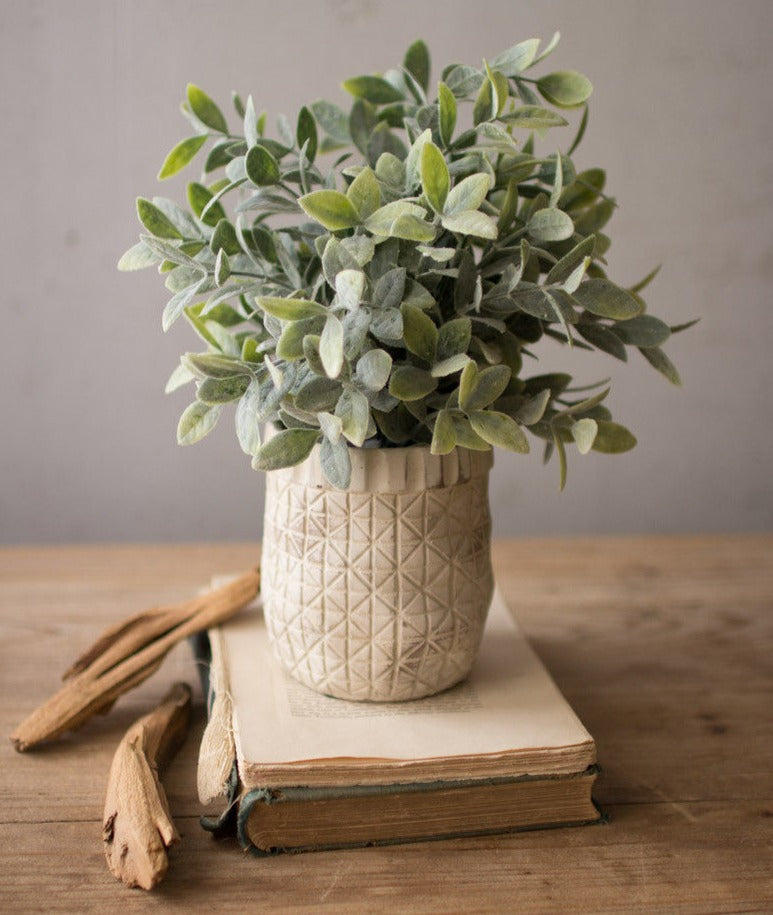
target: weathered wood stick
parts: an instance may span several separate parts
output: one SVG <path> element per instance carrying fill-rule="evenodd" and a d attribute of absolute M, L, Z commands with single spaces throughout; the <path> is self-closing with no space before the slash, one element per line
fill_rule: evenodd
<path fill-rule="evenodd" d="M 180 747 L 186 736 L 190 720 L 191 690 L 185 683 L 176 683 L 161 703 L 152 712 L 136 721 L 128 730 L 118 746 L 112 762 L 107 788 L 103 822 L 103 837 L 107 862 L 112 873 L 126 885 L 150 890 L 161 881 L 168 868 L 167 848 L 180 839 L 171 817 L 166 796 L 159 779 L 159 772 Z"/>
<path fill-rule="evenodd" d="M 107 711 L 120 695 L 142 682 L 156 670 L 169 650 L 178 642 L 192 634 L 219 624 L 236 613 L 257 595 L 260 583 L 260 570 L 253 569 L 221 587 L 183 603 L 144 612 L 108 630 L 72 667 L 62 688 L 21 723 L 10 737 L 17 750 L 25 751 L 44 741 L 80 726 L 97 713 Z"/>

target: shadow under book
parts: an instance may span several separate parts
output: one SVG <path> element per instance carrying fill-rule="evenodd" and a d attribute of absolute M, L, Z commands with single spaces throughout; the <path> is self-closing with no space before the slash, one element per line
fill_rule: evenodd
<path fill-rule="evenodd" d="M 380 704 L 349 702 L 317 694 L 288 676 L 273 659 L 259 603 L 201 639 L 195 648 L 207 674 L 210 715 L 200 751 L 198 782 L 203 804 L 225 796 L 228 804 L 222 817 L 201 821 L 217 835 L 236 833 L 243 847 L 260 854 L 437 839 L 596 823 L 603 817 L 591 798 L 597 772 L 595 743 L 522 635 L 498 589 L 493 599 L 478 661 L 467 681 L 439 695 L 409 702 Z"/>

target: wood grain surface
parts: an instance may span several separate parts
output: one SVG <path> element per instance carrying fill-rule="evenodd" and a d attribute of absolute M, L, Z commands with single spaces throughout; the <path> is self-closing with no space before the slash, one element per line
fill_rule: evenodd
<path fill-rule="evenodd" d="M 595 738 L 603 771 L 595 796 L 610 820 L 606 825 L 492 837 L 257 859 L 244 855 L 233 841 L 217 842 L 200 829 L 194 762 L 205 716 L 196 670 L 187 645 L 176 648 L 156 675 L 81 730 L 37 751 L 17 755 L 7 739 L 0 742 L 0 911 L 120 911 L 411 912 L 773 912 L 773 535 L 740 536 L 499 541 L 494 547 L 494 563 L 500 585 L 539 654 Z M 6 738 L 16 724 L 57 687 L 61 673 L 104 627 L 145 607 L 188 598 L 215 573 L 244 570 L 258 559 L 258 545 L 102 546 L 0 549 L 0 722 Z M 102 850 L 101 817 L 110 760 L 124 731 L 180 678 L 195 688 L 195 720 L 190 737 L 163 779 L 182 842 L 171 850 L 169 874 L 153 893 L 125 889 L 109 874 Z"/>

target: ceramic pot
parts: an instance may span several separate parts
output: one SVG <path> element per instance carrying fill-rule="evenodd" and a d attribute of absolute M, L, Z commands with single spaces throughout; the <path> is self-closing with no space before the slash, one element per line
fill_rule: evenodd
<path fill-rule="evenodd" d="M 476 658 L 493 589 L 487 478 L 493 462 L 492 453 L 457 449 L 445 456 L 432 455 L 426 446 L 403 448 L 351 449 L 352 479 L 346 491 L 333 488 L 322 475 L 316 451 L 302 465 L 267 473 L 261 585 L 265 616 L 275 656 L 292 676 L 319 692 L 350 700 L 393 701 L 424 697 L 450 687 L 467 676 Z"/>

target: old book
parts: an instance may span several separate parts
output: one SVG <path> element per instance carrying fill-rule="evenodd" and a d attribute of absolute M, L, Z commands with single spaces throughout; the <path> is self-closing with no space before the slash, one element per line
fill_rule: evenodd
<path fill-rule="evenodd" d="M 230 819 L 244 847 L 260 852 L 312 849 L 492 833 L 597 822 L 601 816 L 591 797 L 597 772 L 594 742 L 526 641 L 497 590 L 494 597 L 478 661 L 469 680 L 434 697 L 402 703 L 380 704 L 349 702 L 317 694 L 285 674 L 273 660 L 258 603 L 237 618 L 209 632 L 211 709 L 199 760 L 199 793 L 204 803 L 230 790 Z"/>

